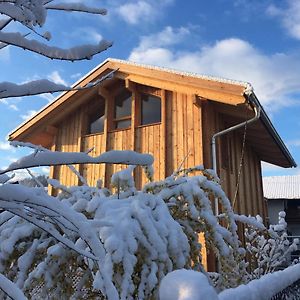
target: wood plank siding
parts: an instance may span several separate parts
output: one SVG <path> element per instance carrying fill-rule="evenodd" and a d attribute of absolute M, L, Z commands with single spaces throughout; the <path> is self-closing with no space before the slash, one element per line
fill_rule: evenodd
<path fill-rule="evenodd" d="M 246 215 L 250 214 L 254 216 L 258 214 L 265 218 L 266 214 L 263 197 L 261 173 L 261 161 L 253 148 L 247 139 L 247 134 L 251 128 L 246 128 L 245 145 L 244 142 L 244 128 L 240 131 L 233 131 L 221 136 L 217 138 L 217 157 L 218 173 L 220 177 L 222 186 L 231 202 L 234 207 L 235 212 Z M 222 109 L 220 113 L 220 106 L 210 101 L 202 101 L 203 113 L 203 120 L 202 124 L 203 132 L 203 141 L 204 165 L 207 169 L 212 167 L 211 148 L 211 139 L 213 134 L 231 126 L 232 124 L 232 119 L 229 115 L 224 115 Z"/>
<path fill-rule="evenodd" d="M 96 156 L 108 150 L 133 150 L 143 153 L 148 153 L 154 155 L 154 180 L 160 180 L 171 174 L 180 167 L 186 168 L 202 164 L 207 168 L 211 168 L 211 138 L 213 134 L 228 127 L 231 119 L 215 102 L 200 98 L 193 94 L 162 90 L 158 88 L 150 87 L 120 80 L 118 84 L 132 90 L 131 125 L 128 129 L 114 129 L 113 116 L 114 97 L 122 88 L 113 86 L 114 90 L 101 91 L 101 96 L 94 95 L 91 101 L 72 112 L 60 123 L 56 125 L 58 129 L 55 140 L 55 149 L 59 151 L 87 151 L 93 148 L 89 155 Z M 243 150 L 243 133 L 236 131 L 217 138 L 218 170 L 223 188 L 233 203 L 235 211 L 239 213 L 266 216 L 263 200 L 260 163 L 260 159 L 247 141 L 247 139 Z M 84 165 L 80 167 L 76 167 L 86 179 L 89 185 L 95 186 L 99 178 L 109 188 L 111 175 L 115 172 L 126 167 L 119 165 L 102 165 Z M 141 125 L 141 94 L 154 95 L 161 98 L 161 119 L 159 123 Z M 98 110 L 99 105 L 105 105 L 105 115 L 106 119 L 103 133 L 87 134 L 88 111 Z M 54 167 L 53 176 L 67 186 L 78 184 L 78 179 L 66 166 Z M 135 172 L 136 187 L 141 188 L 147 181 L 141 169 L 137 168 Z M 242 151 L 244 152 L 241 165 Z"/>

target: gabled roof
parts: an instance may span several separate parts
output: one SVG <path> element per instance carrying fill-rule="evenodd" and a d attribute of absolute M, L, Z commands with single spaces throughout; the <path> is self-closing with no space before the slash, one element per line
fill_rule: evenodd
<path fill-rule="evenodd" d="M 295 175 L 293 176 L 276 176 L 264 177 L 263 179 L 263 183 L 264 197 L 268 199 L 300 199 L 300 175 Z"/>
<path fill-rule="evenodd" d="M 75 83 L 73 87 L 85 86 L 89 83 L 98 79 L 102 76 L 113 70 L 117 70 L 114 74 L 115 79 L 127 80 L 139 84 L 143 84 L 167 90 L 184 93 L 188 92 L 216 102 L 230 105 L 235 107 L 248 101 L 252 102 L 255 106 L 261 106 L 254 93 L 250 84 L 246 82 L 232 80 L 186 72 L 182 72 L 171 69 L 139 64 L 122 60 L 111 59 L 107 59 Z M 31 141 L 33 143 L 37 141 L 47 140 L 48 136 L 53 135 L 55 130 L 52 126 L 56 124 L 61 118 L 78 107 L 92 95 L 97 93 L 97 87 L 90 90 L 77 90 L 65 92 L 58 96 L 54 101 L 43 108 L 34 116 L 22 124 L 9 134 L 9 140 Z M 258 152 L 261 152 L 261 159 L 271 163 L 286 167 L 296 166 L 295 162 L 276 131 L 263 109 L 262 110 L 261 119 L 257 133 L 265 133 L 261 140 L 264 141 L 264 148 L 260 149 L 260 144 L 257 143 Z M 270 148 L 271 154 L 264 155 L 265 148 Z M 109 85 L 109 80 L 101 85 L 104 86 Z"/>

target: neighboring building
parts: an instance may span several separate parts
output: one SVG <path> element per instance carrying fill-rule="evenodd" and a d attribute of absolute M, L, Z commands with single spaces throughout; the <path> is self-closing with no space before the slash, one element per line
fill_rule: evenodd
<path fill-rule="evenodd" d="M 263 180 L 264 196 L 267 200 L 268 208 L 269 220 L 270 224 L 278 224 L 278 214 L 281 210 L 286 212 L 286 221 L 288 225 L 288 231 L 289 235 L 296 236 L 300 236 L 300 175 L 296 175 L 294 176 L 280 176 L 264 177 Z"/>
<path fill-rule="evenodd" d="M 86 151 L 95 146 L 91 155 L 96 155 L 109 150 L 132 150 L 154 154 L 155 181 L 161 179 L 169 175 L 182 164 L 184 168 L 202 164 L 207 168 L 212 168 L 211 138 L 215 133 L 254 117 L 254 108 L 261 111 L 259 120 L 232 132 L 217 138 L 217 168 L 223 187 L 230 199 L 234 198 L 237 183 L 239 180 L 239 189 L 234 207 L 237 213 L 266 216 L 262 187 L 261 160 L 283 167 L 291 167 L 296 165 L 293 159 L 268 118 L 248 83 L 216 78 L 155 67 L 142 65 L 120 60 L 108 59 L 77 82 L 74 86 L 84 86 L 115 69 L 114 77 L 91 89 L 65 92 L 30 119 L 21 125 L 9 135 L 9 140 L 25 141 L 42 145 L 50 149 L 60 151 Z M 77 167 L 91 185 L 95 185 L 98 178 L 103 179 L 106 186 L 110 185 L 110 176 L 121 166 L 103 165 L 86 165 Z M 60 180 L 63 184 L 70 185 L 78 184 L 78 180 L 66 166 L 52 168 L 51 176 Z M 136 185 L 141 186 L 146 180 L 141 171 L 136 170 Z M 242 151 L 244 153 L 241 172 L 239 172 Z M 246 131 L 246 143 L 244 143 L 244 131 Z"/>

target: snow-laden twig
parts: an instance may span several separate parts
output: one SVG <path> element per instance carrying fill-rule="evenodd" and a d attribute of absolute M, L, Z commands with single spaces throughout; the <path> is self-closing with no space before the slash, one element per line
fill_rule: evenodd
<path fill-rule="evenodd" d="M 12 282 L 7 278 L 1 274 L 0 275 L 0 288 L 10 299 L 17 300 L 25 300 L 27 299 L 21 290 Z"/>
<path fill-rule="evenodd" d="M 27 96 L 32 95 L 36 95 L 44 93 L 51 93 L 69 91 L 78 91 L 92 88 L 100 84 L 104 81 L 112 78 L 114 74 L 117 70 L 112 70 L 112 71 L 93 82 L 90 83 L 85 86 L 81 87 L 71 87 L 60 84 L 55 83 L 46 79 L 37 80 L 26 83 L 20 85 L 8 82 L 4 82 L 0 83 L 0 99 L 7 98 Z"/>
<path fill-rule="evenodd" d="M 34 153 L 24 157 L 15 162 L 11 163 L 6 169 L 0 170 L 0 175 L 4 174 L 8 172 L 13 171 L 20 169 L 36 167 L 45 166 L 71 165 L 76 164 L 94 164 L 107 163 L 114 164 L 137 165 L 143 165 L 141 166 L 150 165 L 153 163 L 153 159 L 152 155 L 148 154 L 141 154 L 134 151 L 128 150 L 127 151 L 111 150 L 100 155 L 96 157 L 89 156 L 84 152 L 80 153 L 76 152 L 53 152 L 51 151 Z"/>
<path fill-rule="evenodd" d="M 74 12 L 83 12 L 91 14 L 96 14 L 105 15 L 107 14 L 107 10 L 102 8 L 95 8 L 89 7 L 83 4 L 75 2 L 71 2 L 69 3 L 53 4 L 49 4 L 45 5 L 45 8 L 49 10 L 58 10 Z"/>
<path fill-rule="evenodd" d="M 18 47 L 23 49 L 28 50 L 49 58 L 52 59 L 75 61 L 87 59 L 91 59 L 95 55 L 100 53 L 106 50 L 112 46 L 112 42 L 104 40 L 100 41 L 98 45 L 84 45 L 72 47 L 73 48 L 63 49 L 58 47 L 50 46 L 35 40 L 29 40 L 25 38 L 22 34 L 18 33 L 12 33 L 0 32 L 0 42 Z"/>

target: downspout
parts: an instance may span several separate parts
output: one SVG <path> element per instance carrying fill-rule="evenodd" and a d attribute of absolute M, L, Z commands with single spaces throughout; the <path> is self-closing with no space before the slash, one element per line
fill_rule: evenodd
<path fill-rule="evenodd" d="M 241 123 L 228 128 L 214 134 L 212 137 L 211 145 L 212 149 L 212 163 L 214 172 L 217 174 L 217 164 L 216 145 L 216 138 L 220 136 L 240 128 L 244 126 L 252 123 L 256 121 L 260 118 L 261 111 L 261 107 L 255 103 L 251 101 L 251 104 L 253 104 L 253 109 L 255 113 L 254 117 Z M 219 199 L 215 198 L 215 215 L 218 216 L 219 214 L 218 204 L 218 200 Z"/>

